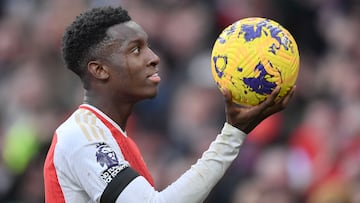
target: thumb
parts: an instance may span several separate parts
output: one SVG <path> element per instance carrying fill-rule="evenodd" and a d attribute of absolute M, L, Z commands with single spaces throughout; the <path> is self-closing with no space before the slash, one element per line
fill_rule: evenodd
<path fill-rule="evenodd" d="M 221 92 L 224 97 L 226 104 L 228 104 L 228 105 L 232 103 L 232 95 L 230 90 L 224 87 L 222 87 L 221 90 Z"/>

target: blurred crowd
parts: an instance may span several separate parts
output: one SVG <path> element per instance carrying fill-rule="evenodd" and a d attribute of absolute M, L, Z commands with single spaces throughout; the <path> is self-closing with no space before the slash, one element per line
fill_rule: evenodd
<path fill-rule="evenodd" d="M 114 6 L 121 5 L 129 11 L 131 17 L 143 27 L 149 36 L 151 46 L 161 59 L 160 68 L 162 80 L 158 97 L 139 103 L 136 107 L 127 130 L 139 145 L 156 183 L 156 188 L 160 190 L 175 180 L 198 159 L 221 128 L 225 119 L 223 98 L 212 80 L 210 65 L 211 47 L 221 30 L 238 19 L 251 16 L 267 17 L 277 21 L 290 31 L 298 43 L 301 60 L 296 93 L 287 109 L 268 118 L 251 133 L 242 147 L 238 157 L 207 199 L 205 203 L 360 203 L 360 39 L 360 2 L 355 0 L 138 0 L 0 0 L 0 203 L 33 203 L 44 202 L 43 163 L 55 128 L 82 102 L 83 90 L 78 78 L 64 67 L 60 54 L 60 42 L 64 29 L 80 12 L 93 7 L 108 5 Z"/>

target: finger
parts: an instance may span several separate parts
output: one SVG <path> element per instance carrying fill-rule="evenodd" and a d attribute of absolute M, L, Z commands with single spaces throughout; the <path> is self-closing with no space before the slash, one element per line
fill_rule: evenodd
<path fill-rule="evenodd" d="M 282 102 L 282 106 L 285 108 L 286 107 L 293 96 L 295 92 L 296 86 L 295 84 L 291 89 L 289 93 L 285 96 Z"/>
<path fill-rule="evenodd" d="M 286 108 L 292 97 L 295 91 L 296 87 L 294 85 L 291 90 L 283 97 L 282 96 L 281 100 L 276 103 L 272 108 L 268 108 L 265 112 L 264 114 L 268 116 L 269 115 L 273 114 L 282 110 Z"/>
<path fill-rule="evenodd" d="M 231 104 L 232 102 L 232 96 L 231 91 L 224 87 L 221 88 L 221 93 L 223 94 L 226 104 Z"/>
<path fill-rule="evenodd" d="M 259 118 L 266 118 L 270 112 L 274 107 L 275 101 L 280 91 L 280 87 L 278 85 L 273 91 L 266 99 L 266 100 L 261 103 L 260 104 L 253 107 L 251 109 L 252 114 L 257 115 L 259 115 Z"/>
<path fill-rule="evenodd" d="M 274 105 L 276 99 L 280 92 L 280 86 L 277 86 L 264 102 L 259 105 L 259 106 L 261 109 L 265 109 L 270 106 Z"/>

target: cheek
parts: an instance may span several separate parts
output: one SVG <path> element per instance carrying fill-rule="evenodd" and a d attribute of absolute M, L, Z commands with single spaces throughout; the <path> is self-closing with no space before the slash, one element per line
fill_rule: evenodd
<path fill-rule="evenodd" d="M 135 79 L 140 76 L 143 71 L 144 67 L 142 63 L 142 59 L 133 57 L 127 57 L 125 66 L 124 71 L 127 73 L 125 73 L 129 78 L 130 79 Z"/>
<path fill-rule="evenodd" d="M 131 68 L 131 63 L 129 62 L 129 58 L 126 56 L 121 56 L 117 55 L 111 57 L 111 62 L 110 66 L 112 67 L 114 78 L 117 80 L 121 80 L 116 82 L 121 82 L 126 80 L 127 78 L 131 77 L 132 73 Z"/>

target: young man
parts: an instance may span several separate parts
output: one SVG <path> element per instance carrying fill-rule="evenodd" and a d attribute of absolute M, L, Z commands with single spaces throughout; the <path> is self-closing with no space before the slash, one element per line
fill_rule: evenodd
<path fill-rule="evenodd" d="M 238 154 L 239 149 L 247 134 L 265 118 L 285 108 L 289 101 L 294 89 L 284 98 L 280 100 L 275 100 L 279 91 L 277 87 L 269 98 L 260 105 L 249 108 L 240 107 L 231 102 L 231 95 L 228 90 L 224 90 L 226 121 L 221 132 L 202 156 L 194 165 L 172 184 L 162 191 L 155 191 L 152 178 L 135 144 L 125 132 L 127 120 L 135 104 L 139 101 L 155 97 L 157 93 L 160 80 L 158 73 L 159 58 L 148 46 L 147 35 L 142 28 L 129 17 L 125 9 L 107 7 L 93 9 L 82 14 L 68 27 L 63 37 L 62 54 L 67 67 L 78 75 L 83 83 L 85 94 L 84 102 L 56 131 L 45 162 L 44 170 L 46 203 L 63 202 L 77 203 L 88 202 L 115 202 L 138 203 L 154 202 L 173 203 L 193 203 L 202 202 Z"/>

